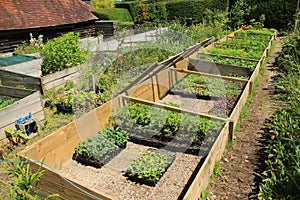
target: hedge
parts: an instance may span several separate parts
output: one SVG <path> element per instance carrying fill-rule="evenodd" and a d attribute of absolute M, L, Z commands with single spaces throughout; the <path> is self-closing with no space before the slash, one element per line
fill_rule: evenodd
<path fill-rule="evenodd" d="M 138 5 L 141 3 L 137 1 L 132 1 L 130 2 L 125 2 L 115 3 L 115 7 L 118 8 L 124 8 L 128 10 L 134 22 L 136 21 L 138 11 L 137 9 L 137 5 Z"/>
<path fill-rule="evenodd" d="M 295 14 L 297 7 L 297 0 L 267 0 L 265 1 L 261 1 L 257 6 L 255 10 L 251 13 L 251 17 L 257 19 L 263 14 L 265 14 L 265 24 L 264 22 L 265 27 L 271 27 L 280 30 L 285 30 L 289 28 L 294 25 L 295 21 Z"/>
<path fill-rule="evenodd" d="M 152 1 L 148 1 L 138 2 L 139 1 L 117 3 L 114 5 L 118 8 L 124 8 L 128 9 L 135 23 L 140 24 L 148 24 L 155 25 L 169 21 L 175 20 L 179 20 L 186 23 L 186 20 L 191 20 L 195 23 L 202 22 L 204 15 L 204 11 L 207 9 L 213 10 L 218 9 L 218 10 L 227 11 L 228 0 L 188 0 L 190 1 L 182 0 L 173 0 L 171 1 L 157 1 L 153 3 L 149 3 Z"/>
<path fill-rule="evenodd" d="M 104 20 L 116 20 L 124 22 L 131 22 L 133 21 L 131 16 L 128 10 L 124 8 L 108 8 L 106 9 L 101 9 L 94 11 L 93 10 L 93 14 L 99 18 L 99 19 Z"/>
<path fill-rule="evenodd" d="M 181 21 L 185 21 L 187 19 L 191 19 L 194 23 L 201 22 L 204 16 L 204 13 L 205 9 L 213 9 L 215 5 L 212 5 L 212 1 L 202 0 L 192 0 L 188 1 L 182 0 L 178 0 L 176 1 L 171 1 L 166 3 L 166 7 L 168 14 L 168 18 L 169 20 L 173 20 L 177 19 Z"/>

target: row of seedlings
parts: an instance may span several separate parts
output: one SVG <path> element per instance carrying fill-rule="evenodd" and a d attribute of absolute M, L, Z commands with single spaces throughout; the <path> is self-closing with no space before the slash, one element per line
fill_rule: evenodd
<path fill-rule="evenodd" d="M 261 56 L 265 49 L 268 45 L 270 40 L 273 35 L 275 30 L 271 29 L 259 29 L 257 30 L 253 29 L 248 30 L 242 30 L 235 32 L 234 37 L 230 38 L 225 42 L 220 43 L 215 45 L 215 47 L 208 50 L 204 55 L 199 57 L 200 60 L 208 60 L 216 63 L 227 64 L 244 67 L 249 69 L 252 71 L 254 70 Z"/>
<path fill-rule="evenodd" d="M 196 155 L 200 157 L 207 155 L 217 137 L 224 126 L 224 119 L 216 117 L 214 118 L 189 111 L 183 110 L 173 103 L 157 103 L 132 97 L 124 96 L 122 97 L 124 105 L 113 112 L 113 116 L 114 126 L 119 127 L 127 132 L 131 141 L 138 144 L 155 148 L 154 153 L 151 149 L 141 153 L 143 154 L 139 158 L 131 163 L 125 175 L 131 180 L 133 180 L 139 183 L 144 183 L 153 186 L 156 184 L 174 160 L 175 156 L 174 152 L 179 152 Z M 143 166 L 150 166 L 151 169 L 146 169 L 141 166 L 142 171 L 138 170 L 134 170 L 136 166 L 136 161 Z M 146 153 L 147 157 L 152 155 L 157 158 L 157 163 L 152 163 L 152 159 L 144 159 Z M 153 177 L 152 170 L 159 172 L 155 177 Z M 143 175 L 143 170 L 147 172 L 151 171 L 151 173 Z M 158 157 L 164 157 L 162 160 Z"/>
<path fill-rule="evenodd" d="M 175 89 L 182 89 L 180 90 L 191 92 L 197 95 L 201 94 L 205 96 L 216 97 L 217 101 L 214 105 L 214 108 L 209 111 L 210 114 L 218 115 L 222 114 L 226 116 L 229 116 L 240 96 L 249 78 L 256 67 L 262 54 L 267 46 L 274 32 L 272 29 L 263 29 L 255 30 L 249 29 L 251 30 L 242 30 L 235 32 L 235 36 L 224 42 L 216 44 L 214 48 L 207 50 L 207 53 L 200 55 L 196 64 L 205 65 L 205 61 L 209 61 L 209 65 L 214 64 L 217 71 L 212 73 L 221 74 L 222 76 L 222 68 L 233 68 L 232 73 L 227 73 L 225 78 L 221 76 L 221 79 L 211 78 L 190 74 L 174 86 Z M 251 73 L 243 73 L 241 68 L 246 68 Z M 200 68 L 193 66 L 192 70 L 196 71 Z M 209 86 L 210 90 L 202 86 L 204 85 Z M 227 104 L 224 106 L 224 101 Z M 232 79 L 228 78 L 232 76 Z"/>

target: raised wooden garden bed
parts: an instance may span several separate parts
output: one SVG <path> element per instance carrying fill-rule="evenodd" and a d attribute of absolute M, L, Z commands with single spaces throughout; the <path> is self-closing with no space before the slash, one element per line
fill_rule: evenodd
<path fill-rule="evenodd" d="M 12 104 L 7 106 L 0 110 L 0 138 L 5 138 L 4 129 L 9 128 L 15 129 L 15 121 L 19 118 L 26 116 L 29 112 L 32 114 L 32 118 L 40 122 L 42 122 L 45 120 L 45 116 L 41 100 L 40 93 L 39 91 L 35 91 L 10 87 L 0 86 L 0 96 L 8 97 L 16 99 L 16 101 Z"/>
<path fill-rule="evenodd" d="M 233 137 L 234 129 L 247 98 L 252 89 L 253 82 L 257 76 L 275 37 L 276 32 L 270 41 L 268 46 L 263 52 L 254 70 L 244 69 L 244 65 L 237 67 L 238 74 L 235 74 L 235 66 L 230 66 L 230 74 L 222 64 L 215 68 L 211 65 L 201 65 L 213 70 L 203 71 L 195 71 L 198 66 L 193 64 L 190 60 L 198 60 L 202 52 L 197 52 L 188 58 L 172 64 L 171 68 L 164 69 L 152 76 L 146 78 L 138 84 L 134 85 L 119 96 L 86 114 L 66 126 L 59 129 L 21 152 L 21 156 L 37 161 L 45 160 L 44 168 L 48 171 L 42 178 L 41 182 L 42 194 L 59 193 L 62 198 L 75 199 L 95 199 L 95 196 L 102 199 L 198 199 L 200 194 L 206 187 L 209 181 L 209 177 L 213 172 L 215 162 L 220 159 L 228 140 Z M 125 148 L 107 163 L 99 169 L 82 165 L 72 160 L 75 148 L 82 142 L 98 134 L 98 131 L 113 126 L 126 129 L 130 139 Z M 205 77 L 205 82 L 210 82 L 210 78 L 220 82 L 225 91 L 222 95 L 233 94 L 238 97 L 230 108 L 230 112 L 226 112 L 221 117 L 212 112 L 194 109 L 200 105 L 192 107 L 184 107 L 186 95 L 177 95 L 178 102 L 170 101 L 176 104 L 165 103 L 171 90 L 180 90 L 184 93 L 199 93 L 188 100 L 194 99 L 201 101 L 204 107 L 208 105 L 207 102 L 218 104 L 213 95 L 205 99 L 198 99 L 207 89 L 201 85 L 201 80 L 196 79 L 195 86 L 191 91 L 187 90 L 184 85 L 177 85 L 186 80 L 195 81 L 189 76 L 200 76 Z M 133 182 L 127 177 L 133 174 L 129 166 L 141 157 L 141 153 L 150 147 L 156 151 L 162 150 L 168 153 L 174 153 L 175 159 L 170 159 L 165 166 L 155 185 L 150 186 Z M 173 126 L 178 118 L 189 121 L 194 126 L 188 119 L 193 118 L 200 121 L 199 132 L 193 134 L 200 137 L 197 151 L 188 151 L 191 145 L 179 149 L 180 143 L 175 137 L 184 135 L 182 138 L 195 139 L 187 134 L 195 128 L 188 131 L 184 124 L 182 127 Z M 135 114 L 131 111 L 139 104 L 143 105 L 151 118 L 147 118 L 145 114 Z M 167 121 L 159 115 L 163 113 L 173 119 L 172 123 Z M 213 71 L 221 65 L 224 69 L 221 75 Z M 128 115 L 115 115 L 122 109 L 126 111 Z M 216 97 L 220 96 L 219 90 L 210 90 Z M 211 134 L 209 130 L 215 121 L 218 125 L 213 128 Z M 222 40 L 226 41 L 234 37 L 234 33 Z M 36 168 L 40 164 L 33 161 L 32 166 Z M 155 115 L 155 109 L 160 109 Z M 155 120 L 151 116 L 152 112 Z M 160 136 L 165 134 L 165 138 Z M 164 127 L 168 123 L 168 127 Z"/>

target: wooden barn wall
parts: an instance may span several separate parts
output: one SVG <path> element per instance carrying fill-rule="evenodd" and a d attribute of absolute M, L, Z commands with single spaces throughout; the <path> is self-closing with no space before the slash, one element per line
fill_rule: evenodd
<path fill-rule="evenodd" d="M 25 41 L 29 41 L 30 37 L 30 33 L 32 33 L 34 37 L 38 37 L 39 35 L 43 35 L 44 41 L 60 36 L 65 33 L 72 32 L 76 32 L 80 33 L 80 37 L 84 38 L 98 35 L 101 30 L 102 34 L 103 32 L 105 37 L 109 37 L 113 35 L 115 30 L 114 24 L 110 22 L 106 22 L 98 21 L 96 22 L 94 20 L 75 24 L 57 26 L 49 27 L 42 27 L 38 28 L 24 29 L 5 31 L 0 31 L 0 53 L 11 52 L 20 44 Z"/>

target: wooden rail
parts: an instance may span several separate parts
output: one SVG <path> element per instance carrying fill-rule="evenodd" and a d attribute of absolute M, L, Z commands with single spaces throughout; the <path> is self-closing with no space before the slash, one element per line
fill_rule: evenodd
<path fill-rule="evenodd" d="M 214 78 L 224 79 L 225 80 L 239 82 L 246 83 L 249 81 L 244 79 L 238 78 L 225 76 L 213 74 L 201 72 L 193 71 L 189 70 L 185 70 L 173 68 L 170 68 L 170 70 L 174 70 L 174 71 L 182 73 L 191 74 L 202 76 Z"/>
<path fill-rule="evenodd" d="M 196 112 L 180 108 L 179 108 L 172 106 L 160 103 L 150 101 L 133 97 L 129 96 L 121 96 L 121 98 L 127 100 L 131 102 L 141 103 L 144 104 L 151 106 L 160 107 L 170 111 L 181 113 L 185 113 L 193 115 L 201 116 L 202 117 L 219 121 L 225 122 L 227 119 L 211 115 L 204 113 Z"/>

